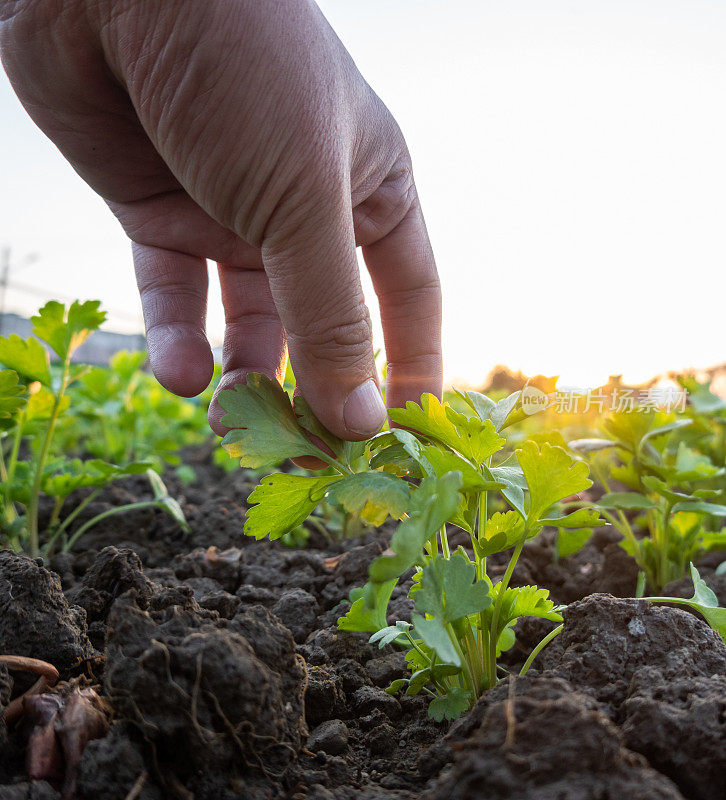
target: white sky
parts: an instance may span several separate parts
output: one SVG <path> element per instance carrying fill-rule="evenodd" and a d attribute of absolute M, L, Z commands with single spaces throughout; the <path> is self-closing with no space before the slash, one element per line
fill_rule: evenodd
<path fill-rule="evenodd" d="M 496 362 L 530 373 L 561 374 L 563 383 L 594 386 L 612 373 L 624 372 L 627 379 L 642 379 L 658 371 L 726 362 L 724 287 L 726 199 L 726 2 L 695 0 L 497 0 L 322 0 L 322 8 L 368 80 L 396 116 L 408 141 L 445 292 L 446 376 L 477 383 Z M 82 182 L 26 116 L 0 72 L 0 244 L 10 245 L 16 263 L 32 252 L 39 258 L 10 279 L 37 287 L 38 297 L 11 288 L 7 307 L 26 313 L 52 297 L 100 298 L 112 310 L 110 328 L 132 331 L 140 328 L 140 313 L 127 242 L 103 203 Z M 223 320 L 217 292 L 212 287 L 208 327 L 211 339 L 220 340 Z"/>

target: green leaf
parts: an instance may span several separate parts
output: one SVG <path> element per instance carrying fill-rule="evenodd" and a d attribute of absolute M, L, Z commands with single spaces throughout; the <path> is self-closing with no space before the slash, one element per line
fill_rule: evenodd
<path fill-rule="evenodd" d="M 486 522 L 483 533 L 483 538 L 479 540 L 478 545 L 479 551 L 478 556 L 483 557 L 502 552 L 515 546 L 521 539 L 524 532 L 524 518 L 516 512 L 511 510 L 504 513 L 496 512 Z"/>
<path fill-rule="evenodd" d="M 716 517 L 722 517 L 726 516 L 726 505 L 715 504 L 704 501 L 697 501 L 695 502 L 680 502 L 673 506 L 673 512 L 687 512 L 708 515 Z"/>
<path fill-rule="evenodd" d="M 629 412 L 612 413 L 604 422 L 605 430 L 616 439 L 620 445 L 635 453 L 639 446 L 641 441 L 653 424 L 652 415 L 643 413 Z"/>
<path fill-rule="evenodd" d="M 469 709 L 470 703 L 470 693 L 466 690 L 460 687 L 454 687 L 449 690 L 445 696 L 440 696 L 433 699 L 429 705 L 428 716 L 437 722 L 440 722 L 445 719 L 450 720 L 454 720 L 458 718 Z"/>
<path fill-rule="evenodd" d="M 521 395 L 521 391 L 516 391 L 498 402 L 491 413 L 491 419 L 497 432 L 504 428 L 510 414 L 515 407 Z"/>
<path fill-rule="evenodd" d="M 607 509 L 640 510 L 658 508 L 657 504 L 644 495 L 634 492 L 616 492 L 603 495 L 594 505 Z"/>
<path fill-rule="evenodd" d="M 13 369 L 0 370 L 0 418 L 5 419 L 12 418 L 18 410 L 24 406 L 29 400 L 25 394 L 25 387 L 19 383 L 19 376 Z"/>
<path fill-rule="evenodd" d="M 153 469 L 147 469 L 146 473 L 153 490 L 158 507 L 170 514 L 186 533 L 190 533 L 191 531 L 182 508 L 176 499 L 171 497 L 163 480 Z"/>
<path fill-rule="evenodd" d="M 505 488 L 505 484 L 495 481 L 487 481 L 475 466 L 468 460 L 449 450 L 445 450 L 433 445 L 423 448 L 423 455 L 431 465 L 435 473 L 440 476 L 452 471 L 459 471 L 462 475 L 462 491 L 466 492 L 472 490 L 481 491 Z"/>
<path fill-rule="evenodd" d="M 385 627 L 370 636 L 369 643 L 373 644 L 377 643 L 380 650 L 392 643 L 408 631 L 413 626 L 409 623 L 404 621 L 397 621 L 395 625 Z"/>
<path fill-rule="evenodd" d="M 416 635 L 429 647 L 434 650 L 440 660 L 448 664 L 452 664 L 461 667 L 461 660 L 444 625 L 440 619 L 427 619 L 415 613 L 412 618 Z"/>
<path fill-rule="evenodd" d="M 549 590 L 535 586 L 524 586 L 522 587 L 509 587 L 505 590 L 502 600 L 498 625 L 499 629 L 497 635 L 510 623 L 522 617 L 536 617 L 558 622 L 562 622 L 562 616 L 556 609 L 554 602 L 549 599 Z M 501 583 L 494 585 L 492 592 L 496 600 L 500 591 Z"/>
<path fill-rule="evenodd" d="M 545 511 L 555 503 L 590 487 L 592 483 L 588 476 L 589 472 L 588 466 L 580 461 L 576 461 L 562 448 L 545 443 L 539 448 L 536 443 L 529 441 L 524 443 L 521 449 L 516 451 L 516 455 L 526 479 L 530 494 L 530 503 L 527 518 L 528 525 L 538 522 Z"/>
<path fill-rule="evenodd" d="M 726 400 L 716 395 L 710 391 L 710 381 L 702 384 L 692 379 L 680 381 L 688 391 L 688 402 L 699 414 L 715 414 L 726 409 Z"/>
<path fill-rule="evenodd" d="M 434 470 L 423 454 L 423 445 L 413 434 L 402 429 L 394 429 L 378 434 L 369 441 L 373 448 L 379 448 L 371 458 L 369 464 L 371 468 L 376 469 L 381 467 L 388 471 L 400 476 L 410 476 L 421 477 L 434 474 Z"/>
<path fill-rule="evenodd" d="M 455 389 L 454 391 L 479 417 L 483 421 L 490 419 L 491 414 L 497 403 L 482 393 L 474 391 L 468 391 L 464 392 Z"/>
<path fill-rule="evenodd" d="M 337 625 L 338 629 L 354 632 L 376 633 L 382 629 L 387 629 L 387 610 L 392 592 L 397 582 L 397 578 L 378 584 L 368 584 L 366 588 L 366 596 L 359 596 L 355 598 L 348 612 L 342 617 L 338 619 Z M 358 594 L 362 595 L 364 590 L 360 590 Z"/>
<path fill-rule="evenodd" d="M 593 532 L 592 528 L 581 528 L 577 529 L 559 529 L 557 533 L 556 547 L 558 556 L 564 558 L 579 552 L 591 538 Z"/>
<path fill-rule="evenodd" d="M 42 488 L 45 493 L 55 498 L 61 499 L 66 497 L 77 489 L 85 487 L 102 487 L 107 485 L 117 478 L 127 475 L 141 474 L 147 472 L 151 466 L 149 462 L 134 462 L 124 466 L 120 466 L 98 459 L 84 461 L 80 459 L 73 459 L 64 462 L 59 468 L 52 469 L 43 479 Z"/>
<path fill-rule="evenodd" d="M 718 475 L 721 471 L 706 455 L 698 452 L 688 447 L 684 442 L 680 442 L 678 449 L 675 464 L 675 475 L 674 479 L 679 482 L 700 480 L 710 478 Z"/>
<path fill-rule="evenodd" d="M 51 383 L 51 378 L 48 355 L 44 347 L 34 338 L 23 339 L 14 333 L 7 337 L 0 337 L 0 362 L 11 370 L 15 371 L 29 381 L 39 381 L 48 387 Z"/>
<path fill-rule="evenodd" d="M 109 362 L 109 366 L 113 373 L 127 385 L 135 376 L 136 377 L 148 359 L 148 354 L 145 350 L 137 351 L 121 350 L 113 355 Z"/>
<path fill-rule="evenodd" d="M 705 531 L 699 527 L 700 537 L 700 546 L 707 552 L 720 552 L 726 550 L 726 527 L 719 532 L 711 531 Z M 676 515 L 675 519 L 679 518 Z M 717 569 L 717 574 L 719 574 Z"/>
<path fill-rule="evenodd" d="M 432 474 L 432 470 L 426 459 L 424 452 L 424 447 L 418 439 L 409 431 L 397 428 L 389 431 L 385 434 L 394 440 L 400 443 L 406 453 L 423 467 L 426 474 Z"/>
<path fill-rule="evenodd" d="M 269 536 L 270 540 L 275 540 L 304 522 L 322 499 L 330 484 L 341 478 L 337 476 L 314 477 L 294 475 L 283 473 L 274 473 L 262 479 L 248 497 L 248 503 L 253 504 L 248 510 L 244 528 L 245 534 L 259 540 Z"/>
<path fill-rule="evenodd" d="M 545 525 L 562 529 L 571 529 L 599 527 L 605 525 L 605 521 L 601 519 L 597 510 L 588 508 L 581 508 L 565 516 L 550 518 L 544 518 L 539 520 Z"/>
<path fill-rule="evenodd" d="M 669 597 L 652 597 L 644 598 L 652 602 L 665 602 L 686 605 L 698 611 L 715 631 L 719 633 L 722 638 L 726 643 L 726 608 L 719 607 L 718 599 L 715 594 L 700 576 L 695 566 L 691 563 L 690 568 L 694 589 L 694 596 L 688 599 Z"/>
<path fill-rule="evenodd" d="M 339 503 L 350 513 L 357 514 L 366 522 L 375 526 L 381 526 L 388 516 L 398 520 L 405 514 L 409 499 L 409 485 L 406 481 L 384 472 L 374 471 L 366 471 L 342 478 L 330 488 L 329 495 L 330 499 Z"/>
<path fill-rule="evenodd" d="M 512 507 L 518 511 L 522 517 L 526 516 L 524 505 L 524 490 L 527 489 L 527 483 L 523 473 L 519 465 L 513 466 L 501 465 L 497 467 L 488 468 L 485 466 L 481 467 L 486 478 L 505 484 L 505 488 L 501 490 L 502 494 Z"/>
<path fill-rule="evenodd" d="M 597 438 L 583 438 L 568 442 L 568 447 L 578 452 L 585 453 L 597 452 L 601 450 L 608 449 L 617 446 L 617 443 L 610 440 Z"/>
<path fill-rule="evenodd" d="M 478 463 L 483 461 L 503 447 L 505 440 L 498 435 L 491 420 L 483 421 L 477 418 L 468 418 L 440 401 L 433 395 L 426 393 L 421 397 L 421 407 L 412 401 L 408 401 L 405 409 L 391 409 L 388 414 L 393 422 L 419 432 L 426 437 L 446 445 Z"/>
<path fill-rule="evenodd" d="M 337 459 L 342 460 L 345 448 L 345 442 L 326 429 L 315 416 L 304 397 L 299 396 L 294 399 L 294 414 L 298 419 L 300 426 L 325 443 L 331 450 Z"/>
<path fill-rule="evenodd" d="M 41 308 L 36 316 L 31 317 L 34 334 L 49 345 L 62 361 L 71 355 L 106 319 L 106 312 L 99 310 L 101 301 L 87 301 L 82 303 L 75 300 L 66 311 L 65 305 L 56 301 L 50 301 Z"/>
<path fill-rule="evenodd" d="M 424 479 L 419 487 L 412 493 L 407 518 L 400 523 L 391 541 L 391 554 L 383 554 L 373 561 L 369 570 L 371 580 L 379 583 L 401 575 L 422 559 L 424 543 L 436 533 L 455 512 L 458 506 L 461 475 L 456 471 L 437 478 L 431 477 Z"/>
<path fill-rule="evenodd" d="M 689 419 L 677 419 L 675 421 L 662 425 L 656 427 L 648 431 L 642 438 L 638 446 L 641 450 L 645 443 L 657 437 L 681 428 L 687 427 L 692 425 L 693 421 Z"/>
<path fill-rule="evenodd" d="M 446 624 L 483 610 L 492 604 L 488 584 L 484 581 L 476 582 L 476 566 L 459 554 L 454 554 L 450 559 L 438 558 L 424 568 L 419 591 L 415 594 L 415 606 L 418 611 L 434 616 Z"/>
<path fill-rule="evenodd" d="M 37 391 L 31 393 L 28 399 L 27 411 L 25 416 L 26 422 L 31 422 L 37 420 L 45 420 L 50 418 L 56 401 L 55 395 L 49 390 L 44 387 L 40 387 Z M 70 397 L 66 394 L 61 401 L 58 413 L 62 414 L 67 410 L 70 404 Z"/>
<path fill-rule="evenodd" d="M 240 458 L 240 466 L 256 469 L 280 463 L 286 459 L 307 455 L 319 457 L 322 453 L 307 437 L 294 412 L 288 396 L 279 384 L 262 374 L 248 373 L 246 385 L 236 385 L 233 390 L 225 390 L 219 393 L 219 403 L 227 413 L 221 420 L 222 424 L 231 429 L 223 438 L 222 445 L 233 457 Z"/>
<path fill-rule="evenodd" d="M 406 693 L 407 695 L 412 696 L 418 694 L 424 686 L 425 686 L 431 681 L 431 668 L 425 667 L 413 673 L 410 678 Z"/>
<path fill-rule="evenodd" d="M 671 503 L 677 503 L 683 500 L 693 499 L 691 495 L 672 490 L 665 482 L 654 476 L 647 475 L 642 477 L 642 482 L 645 487 L 669 501 Z M 644 508 L 658 507 L 654 504 L 651 506 L 644 506 Z"/>

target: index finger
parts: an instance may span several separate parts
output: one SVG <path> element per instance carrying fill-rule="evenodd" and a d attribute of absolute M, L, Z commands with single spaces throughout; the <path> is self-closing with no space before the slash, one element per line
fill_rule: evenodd
<path fill-rule="evenodd" d="M 418 402 L 423 392 L 430 392 L 440 398 L 442 394 L 443 378 L 441 330 L 442 297 L 438 273 L 420 205 L 414 195 L 412 204 L 400 223 L 375 243 L 363 246 L 362 251 L 379 303 L 387 361 L 386 401 L 389 408 L 403 407 L 408 399 Z"/>

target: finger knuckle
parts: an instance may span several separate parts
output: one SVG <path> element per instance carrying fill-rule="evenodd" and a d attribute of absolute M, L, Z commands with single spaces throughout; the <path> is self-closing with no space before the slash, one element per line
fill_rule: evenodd
<path fill-rule="evenodd" d="M 335 365 L 340 365 L 366 361 L 370 358 L 372 326 L 367 309 L 362 309 L 348 320 L 323 323 L 317 324 L 305 332 L 294 336 L 297 345 L 304 347 L 316 360 Z"/>
<path fill-rule="evenodd" d="M 354 214 L 358 238 L 363 244 L 371 244 L 381 239 L 397 227 L 419 202 L 411 166 L 409 160 L 403 160 L 394 165 L 377 189 L 356 207 Z"/>

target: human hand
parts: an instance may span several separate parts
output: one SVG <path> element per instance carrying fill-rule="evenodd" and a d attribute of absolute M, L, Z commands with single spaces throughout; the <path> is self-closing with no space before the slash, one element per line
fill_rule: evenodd
<path fill-rule="evenodd" d="M 322 422 L 337 436 L 357 440 L 377 432 L 385 418 L 373 360 L 370 319 L 361 288 L 355 247 L 360 244 L 379 301 L 388 363 L 387 398 L 390 408 L 428 392 L 441 393 L 440 287 L 413 179 L 409 154 L 397 124 L 367 84 L 315 4 L 306 0 L 164 0 L 0 1 L 0 52 L 10 80 L 29 113 L 83 178 L 107 202 L 131 239 L 152 367 L 159 381 L 176 394 L 191 396 L 203 390 L 212 376 L 212 355 L 205 333 L 207 277 L 205 259 L 217 261 L 226 319 L 221 390 L 242 382 L 250 370 L 280 377 L 288 347 L 300 390 Z M 212 403 L 209 423 L 222 434 L 220 406 Z"/>

